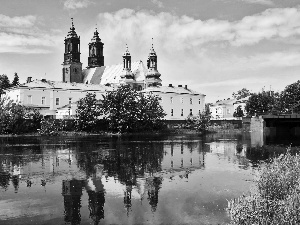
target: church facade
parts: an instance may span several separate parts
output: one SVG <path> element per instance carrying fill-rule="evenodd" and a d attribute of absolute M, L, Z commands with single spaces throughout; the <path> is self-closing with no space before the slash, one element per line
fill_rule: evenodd
<path fill-rule="evenodd" d="M 155 94 L 161 98 L 161 104 L 166 114 L 165 120 L 183 120 L 189 115 L 195 115 L 204 110 L 205 102 L 205 95 L 194 91 L 183 85 L 174 86 L 170 83 L 167 87 L 162 85 L 161 75 L 158 71 L 157 62 L 157 55 L 152 44 L 147 61 L 146 67 L 141 60 L 132 62 L 130 53 L 127 44 L 123 57 L 123 62 L 119 64 L 107 66 L 104 62 L 104 43 L 102 42 L 96 29 L 90 43 L 88 45 L 89 54 L 87 67 L 83 69 L 80 57 L 81 51 L 80 38 L 77 34 L 72 20 L 72 25 L 64 41 L 65 49 L 64 56 L 64 60 L 62 64 L 62 81 L 52 81 L 44 79 L 38 80 L 33 80 L 29 77 L 26 83 L 7 90 L 7 95 L 12 99 L 22 104 L 36 108 L 44 115 L 50 115 L 58 118 L 62 118 L 75 115 L 76 111 L 77 101 L 81 98 L 85 97 L 87 93 L 95 93 L 97 98 L 101 100 L 104 94 L 115 89 L 118 86 L 123 84 L 130 85 L 133 89 L 148 94 Z"/>

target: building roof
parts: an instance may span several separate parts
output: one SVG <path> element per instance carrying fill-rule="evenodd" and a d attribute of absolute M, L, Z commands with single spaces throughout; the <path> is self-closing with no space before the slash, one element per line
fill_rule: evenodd
<path fill-rule="evenodd" d="M 98 91 L 102 92 L 114 90 L 112 89 L 114 88 L 106 86 L 97 84 L 98 85 L 94 84 L 74 83 L 70 83 L 55 81 L 43 80 L 45 79 L 41 80 L 33 80 L 32 82 L 21 84 L 19 86 L 11 88 L 11 89 L 24 88 L 30 88 L 49 89 L 53 89 L 72 90 L 91 91 Z"/>
<path fill-rule="evenodd" d="M 118 65 L 105 66 L 92 68 L 84 69 L 83 72 L 84 80 L 83 78 L 83 83 L 94 84 L 100 84 L 104 85 L 108 83 L 119 83 L 123 69 L 123 64 L 116 64 Z M 147 70 L 142 61 L 136 61 L 131 64 L 131 71 L 132 71 L 134 75 L 134 79 L 137 81 L 141 81 L 145 80 Z"/>
<path fill-rule="evenodd" d="M 184 87 L 178 87 L 160 86 L 152 86 L 147 88 L 140 92 L 154 92 L 168 93 L 183 94 L 200 95 L 205 96 L 205 95 L 192 90 Z"/>
<path fill-rule="evenodd" d="M 230 99 L 226 100 L 222 100 L 217 102 L 210 106 L 212 107 L 224 105 L 232 105 L 238 100 L 234 99 Z"/>

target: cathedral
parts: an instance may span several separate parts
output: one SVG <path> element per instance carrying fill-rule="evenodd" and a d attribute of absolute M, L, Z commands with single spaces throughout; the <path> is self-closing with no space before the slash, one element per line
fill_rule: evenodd
<path fill-rule="evenodd" d="M 62 67 L 62 77 L 61 81 L 53 81 L 45 79 L 37 80 L 28 77 L 27 82 L 11 89 L 7 90 L 7 96 L 19 103 L 28 106 L 38 109 L 45 116 L 51 116 L 55 118 L 66 118 L 73 117 L 76 113 L 77 105 L 77 101 L 85 96 L 89 92 L 95 93 L 97 99 L 101 100 L 107 91 L 113 91 L 115 87 L 124 84 L 129 85 L 134 89 L 142 92 L 146 94 L 155 94 L 161 98 L 160 102 L 166 114 L 165 120 L 183 120 L 190 115 L 195 115 L 204 110 L 205 102 L 205 95 L 192 90 L 185 86 L 181 85 L 175 86 L 171 84 L 167 86 L 162 85 L 161 75 L 158 71 L 157 55 L 152 44 L 147 61 L 146 67 L 141 60 L 132 62 L 130 53 L 127 44 L 125 51 L 122 56 L 124 62 L 116 65 L 105 65 L 104 54 L 104 44 L 99 36 L 98 30 L 96 29 L 88 46 L 89 55 L 88 58 L 88 64 L 86 68 L 82 68 L 82 63 L 80 58 L 81 52 L 81 47 L 80 38 L 77 34 L 72 19 L 72 24 L 68 33 L 64 40 L 64 53 Z"/>
<path fill-rule="evenodd" d="M 161 83 L 160 74 L 157 69 L 157 56 L 153 46 L 151 47 L 147 62 L 147 67 L 146 69 L 142 61 L 131 62 L 131 55 L 126 44 L 126 49 L 123 55 L 123 64 L 109 66 L 105 66 L 104 59 L 103 48 L 104 44 L 99 37 L 99 33 L 96 29 L 90 43 L 88 44 L 89 48 L 88 66 L 84 69 L 82 69 L 82 64 L 80 60 L 80 38 L 76 33 L 74 25 L 72 20 L 72 25 L 68 34 L 64 41 L 65 47 L 64 59 L 62 73 L 62 80 L 63 82 L 91 84 L 112 85 L 126 84 L 139 91 L 140 91 L 152 86 L 161 86 Z"/>

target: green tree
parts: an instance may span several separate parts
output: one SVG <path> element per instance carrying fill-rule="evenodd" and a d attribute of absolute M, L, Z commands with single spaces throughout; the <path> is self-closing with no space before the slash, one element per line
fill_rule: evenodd
<path fill-rule="evenodd" d="M 256 115 L 267 114 L 272 114 L 278 112 L 279 109 L 280 95 L 278 92 L 267 91 L 262 91 L 262 92 L 255 94 L 257 93 L 252 94 L 249 98 L 246 104 L 245 109 L 246 110 L 248 115 L 252 116 L 256 114 Z"/>
<path fill-rule="evenodd" d="M 85 131 L 89 132 L 94 131 L 98 120 L 99 120 L 99 116 L 101 115 L 101 109 L 96 99 L 96 94 L 92 93 L 87 93 L 85 97 L 81 99 L 77 102 L 76 116 L 75 125 L 77 130 L 80 131 Z"/>
<path fill-rule="evenodd" d="M 243 89 L 237 91 L 236 93 L 234 92 L 232 93 L 232 97 L 238 100 L 249 96 L 251 95 L 251 93 L 248 89 L 244 88 L 241 88 Z"/>
<path fill-rule="evenodd" d="M 244 115 L 244 111 L 243 113 L 242 107 L 240 104 L 236 109 L 234 113 L 233 114 L 234 117 L 243 117 Z"/>
<path fill-rule="evenodd" d="M 11 86 L 18 86 L 20 84 L 19 81 L 19 77 L 17 73 L 15 71 L 14 76 L 14 78 L 11 84 Z"/>
<path fill-rule="evenodd" d="M 123 133 L 124 132 L 134 132 L 140 130 L 153 130 L 160 129 L 163 124 L 162 120 L 165 114 L 159 102 L 159 98 L 157 96 L 140 93 L 134 90 L 128 85 L 121 85 L 115 91 L 109 92 L 103 96 L 103 108 L 105 119 L 108 121 L 110 130 Z"/>
<path fill-rule="evenodd" d="M 4 75 L 0 75 L 0 98 L 1 96 L 1 95 L 5 93 L 4 90 L 10 87 L 10 82 L 7 76 L 8 75 L 2 74 Z"/>

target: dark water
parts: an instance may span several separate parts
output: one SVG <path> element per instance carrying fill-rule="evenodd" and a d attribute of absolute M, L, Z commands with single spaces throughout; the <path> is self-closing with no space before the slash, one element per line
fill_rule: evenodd
<path fill-rule="evenodd" d="M 55 137 L 51 138 L 31 137 L 6 137 L 0 138 L 0 224 L 113 224 L 224 224 L 229 222 L 225 209 L 227 205 L 227 200 L 248 192 L 253 179 L 253 174 L 259 161 L 252 161 L 247 154 L 248 147 L 264 144 L 264 138 L 259 134 L 249 133 L 235 134 L 225 133 L 208 135 L 204 137 L 196 135 L 152 136 L 114 137 L 110 138 L 98 136 L 88 137 Z"/>

